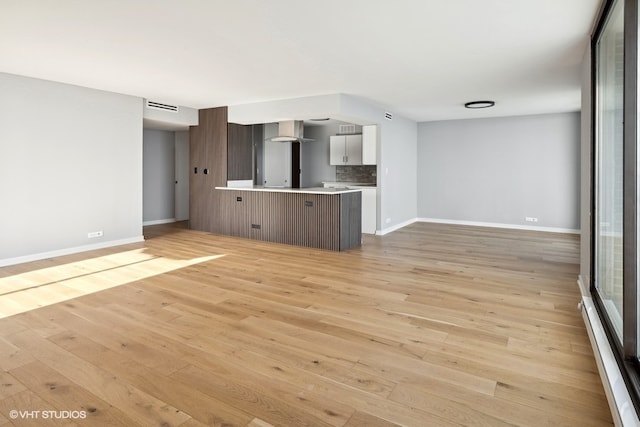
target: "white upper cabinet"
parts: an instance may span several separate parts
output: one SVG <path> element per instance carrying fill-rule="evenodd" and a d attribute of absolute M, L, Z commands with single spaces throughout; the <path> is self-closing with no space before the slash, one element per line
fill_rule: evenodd
<path fill-rule="evenodd" d="M 378 129 L 377 125 L 367 125 L 362 127 L 362 134 L 351 134 L 330 136 L 330 165 L 377 165 L 377 149 Z"/>
<path fill-rule="evenodd" d="M 362 165 L 362 144 L 363 140 L 362 135 L 345 135 L 345 141 L 346 165 Z"/>
<path fill-rule="evenodd" d="M 340 135 L 336 136 L 330 136 L 330 165 L 344 165 L 346 153 L 345 152 L 345 137 Z"/>
<path fill-rule="evenodd" d="M 362 135 L 359 134 L 355 135 L 340 135 L 330 136 L 330 165 L 362 165 Z"/>
<path fill-rule="evenodd" d="M 362 127 L 362 165 L 377 165 L 377 125 L 368 125 Z"/>

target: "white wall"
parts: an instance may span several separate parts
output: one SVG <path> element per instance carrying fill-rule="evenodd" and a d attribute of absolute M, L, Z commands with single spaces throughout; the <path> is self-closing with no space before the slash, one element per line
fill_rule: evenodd
<path fill-rule="evenodd" d="M 575 113 L 556 114 L 420 123 L 418 130 L 418 213 L 422 218 L 550 228 L 564 230 L 576 230 L 580 228 L 580 113 Z M 525 222 L 526 216 L 539 218 L 537 223 Z"/>
<path fill-rule="evenodd" d="M 0 265 L 4 265 L 97 247 L 142 240 L 142 99 L 133 97 L 47 81 L 0 73 L 0 191 L 2 207 L 0 211 Z M 103 237 L 88 239 L 87 232 L 103 231 Z"/>
<path fill-rule="evenodd" d="M 278 100 L 228 106 L 228 122 L 248 125 L 253 124 L 270 123 L 274 123 L 287 120 L 307 120 L 311 118 L 334 117 L 335 113 L 339 112 L 341 99 L 345 95 L 339 94 L 324 95 L 285 99 Z"/>
<path fill-rule="evenodd" d="M 144 129 L 143 136 L 143 220 L 145 224 L 150 223 L 167 222 L 175 220 L 175 133 L 170 131 Z"/>

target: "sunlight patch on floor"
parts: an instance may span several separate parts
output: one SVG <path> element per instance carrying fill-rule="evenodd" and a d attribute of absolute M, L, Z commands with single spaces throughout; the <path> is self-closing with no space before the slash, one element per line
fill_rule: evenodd
<path fill-rule="evenodd" d="M 189 259 L 173 259 L 146 253 L 144 249 L 137 249 L 27 272 L 0 278 L 0 318 L 6 317 L 107 289 L 193 265 L 224 257 L 224 254 L 206 256 Z"/>

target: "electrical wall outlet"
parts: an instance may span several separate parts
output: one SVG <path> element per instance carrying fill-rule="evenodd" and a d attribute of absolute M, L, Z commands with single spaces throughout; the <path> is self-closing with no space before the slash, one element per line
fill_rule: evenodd
<path fill-rule="evenodd" d="M 385 222 L 388 224 L 391 222 L 391 218 L 386 218 Z"/>
<path fill-rule="evenodd" d="M 534 217 L 525 217 L 525 221 L 527 222 L 531 222 L 536 223 L 538 222 L 538 218 Z"/>
<path fill-rule="evenodd" d="M 102 237 L 103 235 L 103 231 L 100 230 L 100 231 L 89 232 L 88 234 L 88 238 L 93 238 Z"/>

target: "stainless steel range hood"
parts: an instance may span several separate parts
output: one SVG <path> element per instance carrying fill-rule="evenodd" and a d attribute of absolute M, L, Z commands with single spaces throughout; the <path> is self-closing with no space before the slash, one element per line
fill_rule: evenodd
<path fill-rule="evenodd" d="M 270 138 L 266 138 L 265 141 L 276 142 L 306 142 L 313 141 L 313 139 L 305 138 L 303 136 L 303 121 L 299 120 L 292 120 L 288 121 L 278 122 L 278 135 Z"/>

